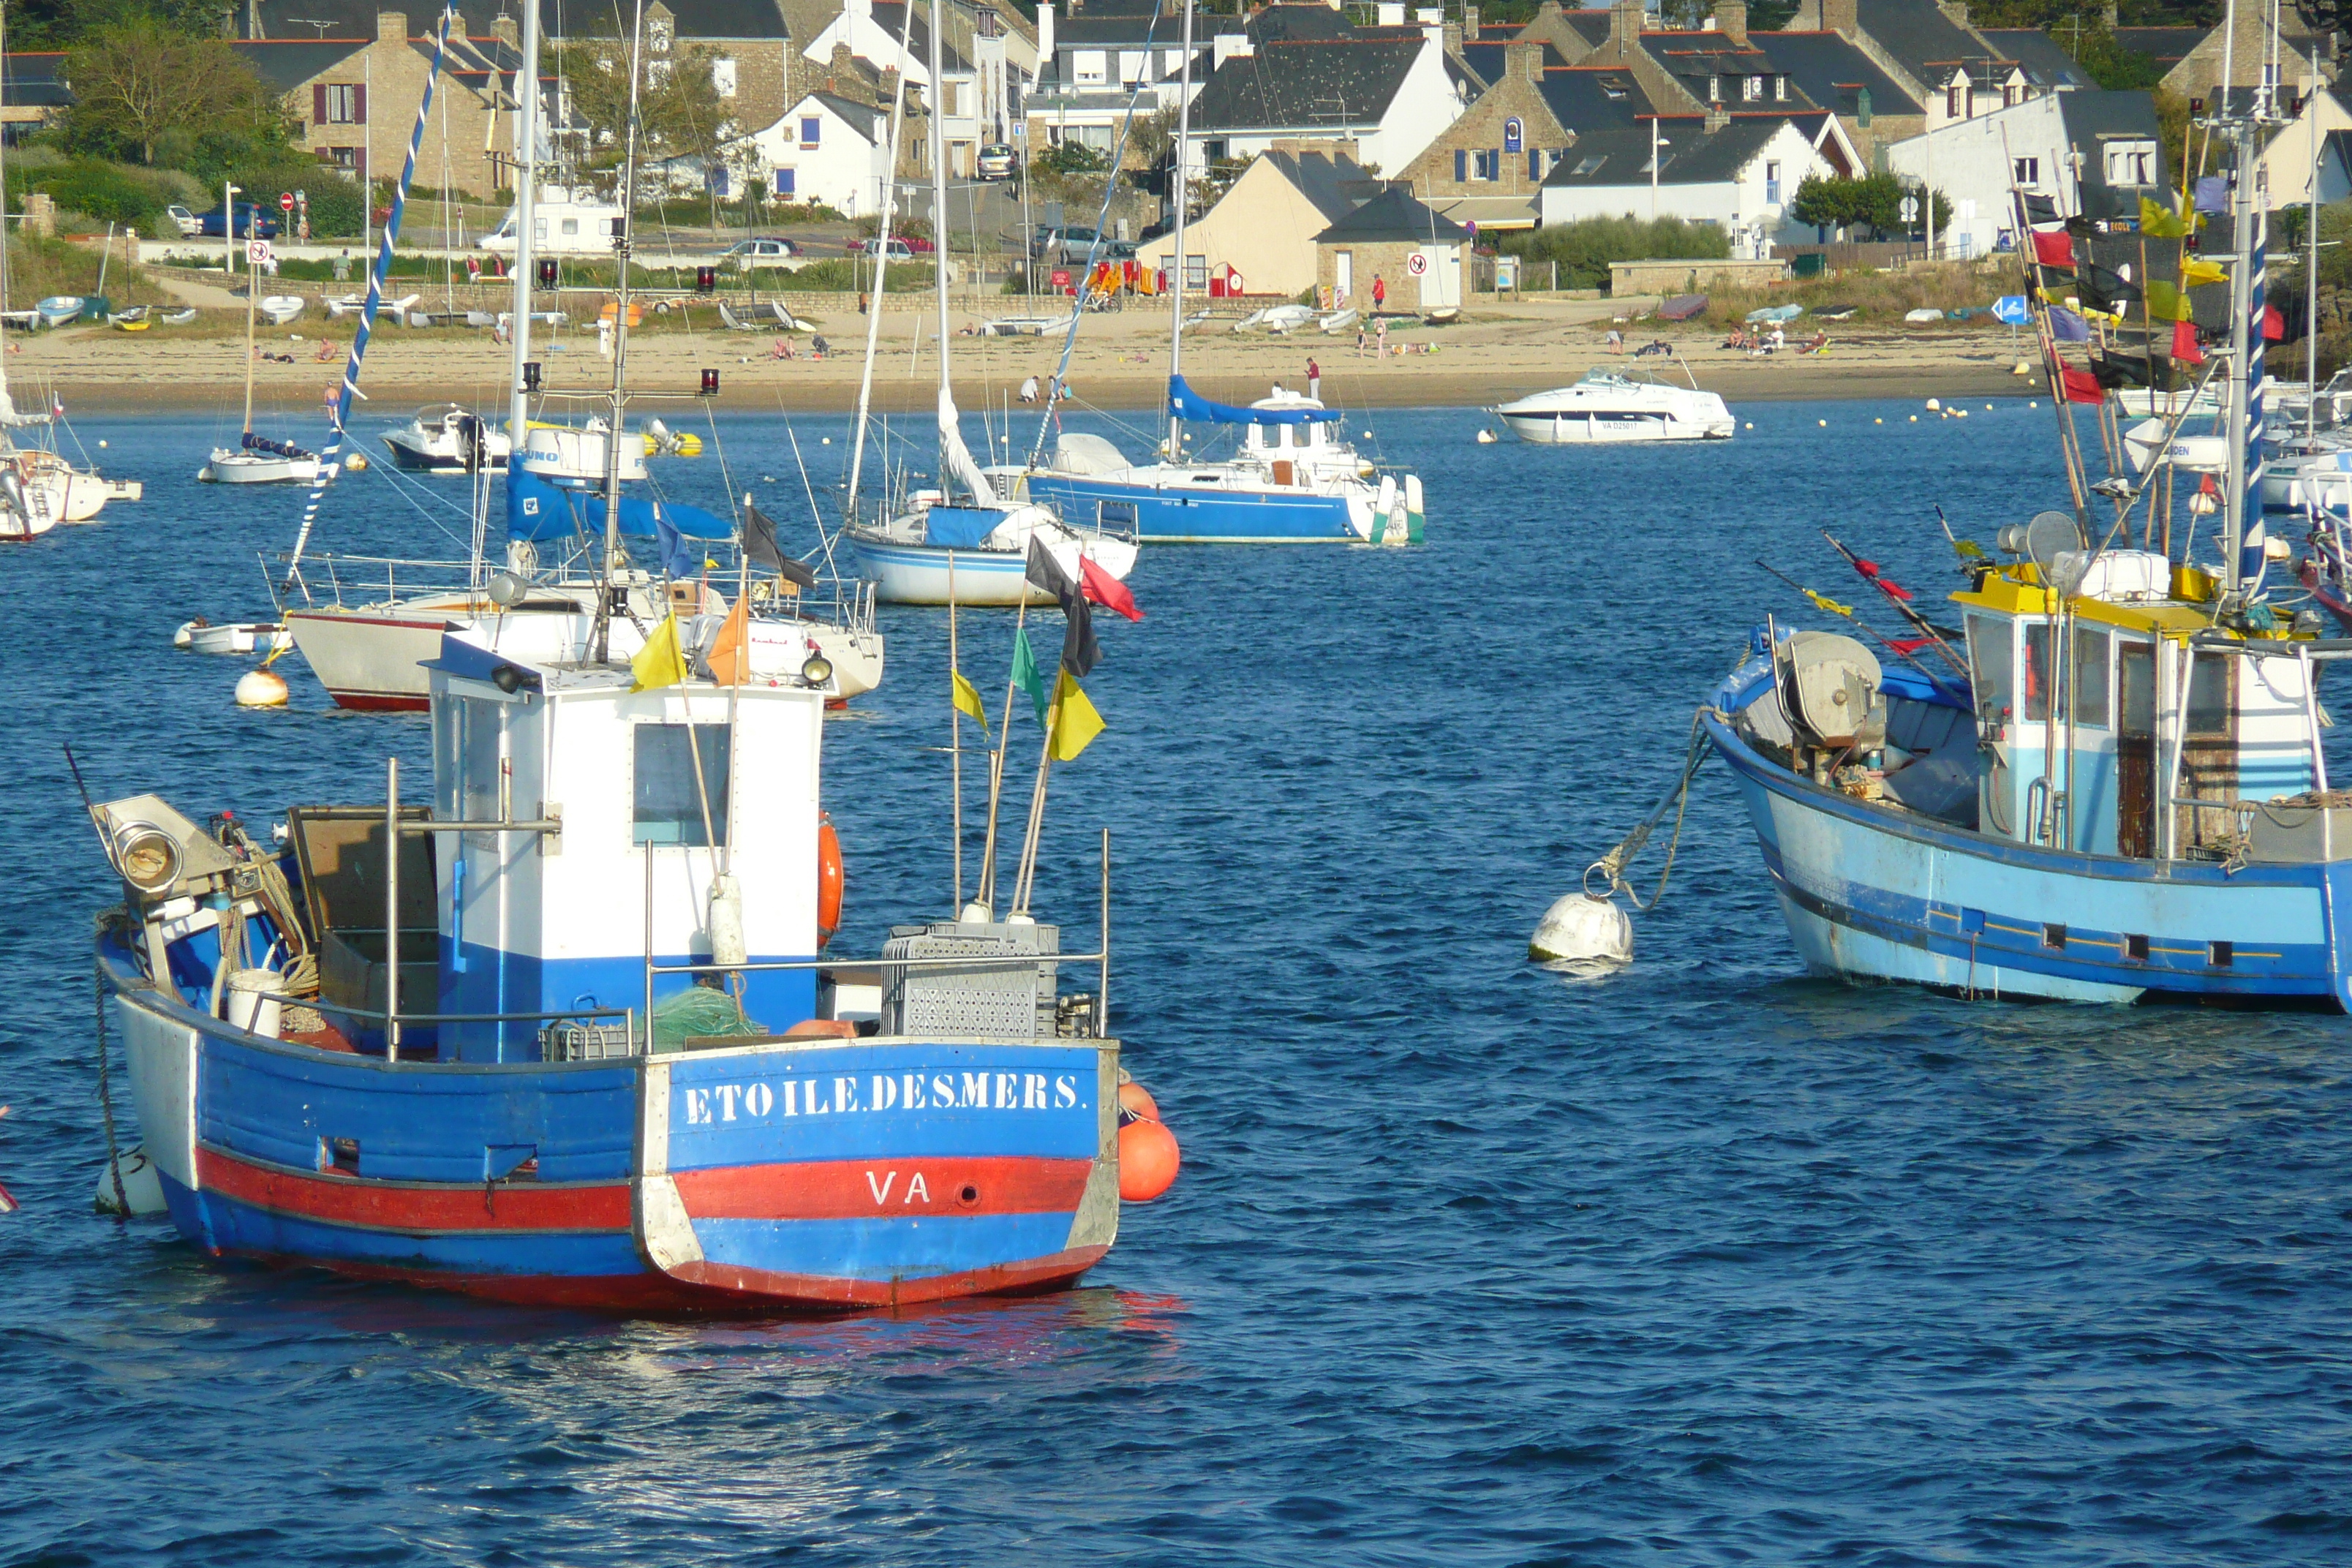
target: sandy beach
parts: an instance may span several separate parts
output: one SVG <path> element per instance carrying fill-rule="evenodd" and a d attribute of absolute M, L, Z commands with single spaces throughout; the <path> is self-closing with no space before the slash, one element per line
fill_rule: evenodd
<path fill-rule="evenodd" d="M 1236 403 L 1262 396 L 1277 382 L 1303 390 L 1309 357 L 1321 363 L 1324 398 L 1340 406 L 1456 406 L 1491 404 L 1564 384 L 1611 360 L 1603 339 L 1620 302 L 1548 300 L 1474 304 L 1457 325 L 1391 331 L 1404 354 L 1358 353 L 1354 334 L 1239 335 L 1220 322 L 1185 336 L 1186 376 L 1204 395 Z M 2011 374 L 2021 356 L 2007 328 L 1909 331 L 1833 328 L 1827 353 L 1756 358 L 1720 347 L 1718 331 L 1639 321 L 1623 330 L 1633 346 L 1662 337 L 1687 360 L 1700 384 L 1732 400 L 2021 395 L 2039 390 L 2039 378 Z M 233 332 L 124 333 L 91 325 L 9 342 L 8 375 L 18 387 L 51 386 L 72 410 L 232 411 L 242 398 L 242 328 Z M 826 360 L 770 358 L 772 333 L 701 330 L 702 310 L 688 331 L 670 325 L 631 336 L 629 384 L 638 392 L 691 394 L 705 366 L 722 371 L 720 405 L 735 410 L 845 411 L 856 399 L 866 321 L 851 309 L 823 315 L 817 323 L 835 351 Z M 405 414 L 413 405 L 448 400 L 488 406 L 503 400 L 509 352 L 482 329 L 384 326 L 373 335 L 362 384 L 373 415 Z M 1070 361 L 1069 380 L 1082 404 L 1121 410 L 1155 406 L 1165 384 L 1167 317 L 1158 307 L 1143 306 L 1087 318 Z M 257 366 L 256 402 L 280 410 L 316 408 L 340 374 L 350 323 L 323 321 L 315 314 L 258 334 L 263 352 L 293 358 Z M 1003 403 L 1027 375 L 1051 375 L 1062 352 L 1061 338 L 957 336 L 953 358 L 959 401 L 968 409 Z M 934 319 L 925 310 L 886 311 L 875 383 L 876 407 L 898 414 L 929 408 L 936 378 Z M 589 391 L 609 384 L 610 363 L 599 355 L 593 326 L 542 332 L 534 348 L 552 389 Z M 980 318 L 961 310 L 952 318 L 959 331 Z M 334 349 L 328 361 L 316 358 L 322 336 Z"/>

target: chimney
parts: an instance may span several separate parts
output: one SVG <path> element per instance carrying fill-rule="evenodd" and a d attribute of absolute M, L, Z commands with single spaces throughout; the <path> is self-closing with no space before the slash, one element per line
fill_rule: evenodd
<path fill-rule="evenodd" d="M 1376 6 L 1376 25 L 1382 27 L 1399 27 L 1404 26 L 1406 9 L 1403 0 L 1381 0 Z"/>
<path fill-rule="evenodd" d="M 1709 106 L 1705 118 L 1705 131 L 1711 135 L 1727 128 L 1730 121 L 1730 114 L 1723 105 L 1717 103 Z"/>
<path fill-rule="evenodd" d="M 380 11 L 377 16 L 377 40 L 404 44 L 409 40 L 408 18 L 404 13 Z"/>
<path fill-rule="evenodd" d="M 1056 53 L 1055 33 L 1054 23 L 1054 9 L 1050 0 L 1045 0 L 1038 5 L 1036 20 L 1037 47 L 1040 76 L 1044 75 L 1047 65 L 1054 60 Z"/>
<path fill-rule="evenodd" d="M 1938 7 L 1946 17 L 1956 25 L 1964 28 L 1970 26 L 1967 0 L 1938 0 Z"/>
<path fill-rule="evenodd" d="M 1465 4 L 1462 7 L 1462 26 L 1465 37 L 1474 41 L 1477 38 L 1482 26 L 1480 6 Z"/>
<path fill-rule="evenodd" d="M 1821 29 L 1839 34 L 1851 41 L 1858 37 L 1857 0 L 1820 0 Z"/>
<path fill-rule="evenodd" d="M 1616 0 L 1610 13 L 1608 43 L 1614 51 L 1615 63 L 1629 63 L 1633 53 L 1637 52 L 1645 17 L 1643 0 Z"/>
<path fill-rule="evenodd" d="M 1504 76 L 1522 79 L 1531 82 L 1540 83 L 1544 68 L 1546 47 L 1541 41 L 1522 39 L 1506 45 L 1507 66 Z"/>
<path fill-rule="evenodd" d="M 1460 23 L 1447 20 L 1441 25 L 1440 40 L 1441 47 L 1448 56 L 1459 56 L 1464 40 L 1464 35 Z"/>
<path fill-rule="evenodd" d="M 1714 13 L 1717 28 L 1733 47 L 1744 48 L 1748 45 L 1747 0 L 1717 0 Z"/>
<path fill-rule="evenodd" d="M 1231 32 L 1213 35 L 1212 41 L 1213 59 L 1212 69 L 1218 68 L 1231 58 L 1253 57 L 1255 52 L 1254 43 L 1244 32 Z"/>
<path fill-rule="evenodd" d="M 493 37 L 511 47 L 519 47 L 519 30 L 516 21 L 510 15 L 501 12 L 492 22 L 490 31 Z"/>

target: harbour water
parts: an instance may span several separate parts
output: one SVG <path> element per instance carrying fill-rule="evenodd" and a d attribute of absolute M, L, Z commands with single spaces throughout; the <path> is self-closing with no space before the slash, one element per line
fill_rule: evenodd
<path fill-rule="evenodd" d="M 2047 410 L 2011 402 L 1939 420 L 1909 405 L 1753 405 L 1727 447 L 1592 452 L 1473 445 L 1470 411 L 1380 414 L 1381 448 L 1426 477 L 1431 542 L 1418 550 L 1151 551 L 1133 577 L 1144 623 L 1099 619 L 1105 658 L 1087 687 L 1112 728 L 1055 782 L 1038 902 L 1079 931 L 1092 922 L 1096 831 L 1114 831 L 1114 1023 L 1186 1149 L 1173 1192 L 1126 1213 L 1119 1246 L 1080 1289 L 1054 1297 L 814 1322 L 652 1323 L 551 1314 L 200 1258 L 157 1220 L 119 1226 L 89 1212 L 102 1142 L 94 1079 L 89 915 L 116 895 L 79 816 L 59 747 L 70 739 L 100 796 L 157 787 L 198 816 L 224 804 L 261 823 L 295 798 L 373 798 L 387 754 L 430 765 L 422 721 L 339 713 L 290 658 L 296 712 L 234 710 L 235 662 L 173 652 L 180 620 L 266 611 L 258 554 L 283 548 L 301 498 L 195 487 L 211 419 L 86 420 L 149 497 L 0 558 L 0 618 L 14 640 L 0 932 L 0 1176 L 26 1205 L 0 1226 L 0 1563 L 2285 1563 L 2340 1558 L 2352 1542 L 2352 1021 L 2326 1016 L 1977 1005 L 1803 977 L 1719 763 L 1701 776 L 1673 887 L 1626 973 L 1593 982 L 1527 964 L 1528 930 L 1668 783 L 1696 703 L 1763 610 L 1822 625 L 1755 557 L 1873 616 L 1875 597 L 1819 542 L 1823 524 L 1927 599 L 1954 583 L 1932 505 L 1980 541 L 2063 494 Z M 943 615 L 887 612 L 888 679 L 828 731 L 825 792 L 848 858 L 847 951 L 949 903 Z M 328 548 L 456 552 L 407 489 L 370 474 L 329 504 Z M 780 418 L 722 422 L 733 477 L 805 541 L 806 509 Z M 997 710 L 1010 627 L 963 617 L 964 665 Z M 656 467 L 682 500 L 725 493 L 716 456 Z M 842 452 L 841 421 L 794 421 L 821 487 Z"/>

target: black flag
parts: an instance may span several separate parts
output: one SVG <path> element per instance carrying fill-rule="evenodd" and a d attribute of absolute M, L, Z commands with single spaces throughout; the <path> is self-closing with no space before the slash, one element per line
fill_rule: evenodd
<path fill-rule="evenodd" d="M 1098 661 L 1099 649 L 1091 625 L 1091 607 L 1078 585 L 1060 567 L 1034 533 L 1029 542 L 1024 575 L 1031 584 L 1055 596 L 1066 617 L 1066 637 L 1060 662 L 1074 677 L 1085 678 Z"/>
<path fill-rule="evenodd" d="M 780 547 L 773 521 L 752 505 L 747 496 L 745 504 L 742 543 L 744 551 L 753 563 L 764 566 L 804 590 L 814 591 L 818 579 L 810 568 L 784 555 Z"/>

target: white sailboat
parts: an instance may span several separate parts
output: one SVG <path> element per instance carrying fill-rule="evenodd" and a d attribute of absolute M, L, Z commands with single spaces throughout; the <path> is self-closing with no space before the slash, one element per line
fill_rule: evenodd
<path fill-rule="evenodd" d="M 853 516 L 845 530 L 879 600 L 887 603 L 1006 607 L 1052 603 L 1051 595 L 1029 584 L 1025 567 L 1033 541 L 1042 546 L 1071 581 L 1080 580 L 1087 567 L 1123 581 L 1134 566 L 1138 551 L 1131 529 L 1076 528 L 1048 506 L 1003 500 L 963 442 L 952 386 L 947 268 L 935 267 L 939 377 L 937 409 L 940 460 L 940 487 L 910 493 L 902 510 L 868 523 L 855 517 L 879 310 L 870 313 L 868 350 L 849 494 Z M 947 239 L 947 157 L 940 108 L 935 103 L 928 116 L 934 223 L 942 246 Z M 941 27 L 936 15 L 929 31 L 931 81 L 942 81 Z M 895 151 L 904 105 L 894 101 L 891 141 Z M 877 247 L 876 293 L 879 294 L 887 247 Z M 886 174 L 883 210 L 891 211 L 895 194 Z M 950 486 L 961 487 L 970 504 L 952 504 Z"/>
<path fill-rule="evenodd" d="M 260 262 L 268 242 L 257 238 L 248 241 L 247 329 L 246 345 L 243 430 L 237 447 L 216 447 L 196 477 L 200 481 L 231 484 L 315 483 L 321 477 L 321 458 L 297 446 L 256 436 L 252 426 L 257 308 Z"/>

